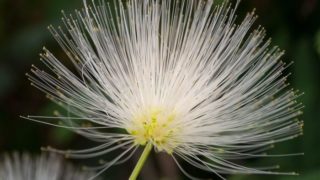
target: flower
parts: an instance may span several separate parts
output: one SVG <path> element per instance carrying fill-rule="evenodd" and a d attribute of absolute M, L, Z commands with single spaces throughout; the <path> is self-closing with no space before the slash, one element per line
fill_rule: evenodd
<path fill-rule="evenodd" d="M 61 157 L 54 154 L 49 154 L 43 153 L 38 156 L 33 156 L 28 153 L 21 153 L 14 152 L 16 153 L 2 155 L 0 163 L 0 179 L 3 180 L 86 180 L 95 174 L 91 172 L 85 172 L 80 170 L 76 168 L 70 164 L 65 164 Z"/>
<path fill-rule="evenodd" d="M 235 24 L 235 10 L 227 3 L 214 7 L 212 0 L 202 1 L 188 0 L 184 1 L 156 0 L 133 1 L 129 0 L 126 4 L 116 3 L 114 12 L 109 4 L 102 2 L 98 5 L 93 1 L 91 5 L 84 3 L 85 8 L 81 11 L 75 11 L 75 15 L 64 15 L 63 20 L 66 29 L 49 26 L 49 30 L 62 48 L 73 66 L 69 69 L 45 47 L 40 59 L 52 72 L 48 73 L 32 66 L 32 75 L 28 75 L 33 85 L 46 93 L 48 97 L 66 109 L 68 113 L 64 116 L 57 112 L 55 116 L 27 116 L 28 119 L 70 129 L 94 141 L 101 142 L 99 146 L 80 151 L 72 150 L 49 150 L 65 154 L 69 157 L 80 158 L 89 158 L 103 155 L 112 151 L 121 152 L 118 156 L 101 167 L 102 172 L 114 164 L 126 161 L 139 146 L 147 146 L 133 174 L 137 175 L 148 153 L 152 149 L 165 152 L 171 155 L 183 173 L 191 177 L 178 162 L 178 157 L 200 169 L 212 172 L 222 178 L 221 173 L 292 174 L 296 173 L 271 171 L 267 168 L 250 168 L 231 161 L 231 160 L 270 156 L 262 153 L 275 143 L 298 137 L 302 132 L 302 122 L 296 118 L 301 112 L 302 105 L 295 100 L 302 94 L 288 88 L 287 75 L 283 75 L 287 65 L 279 59 L 284 53 L 276 47 L 270 47 L 270 40 L 264 41 L 265 31 L 261 26 L 251 32 L 250 28 L 256 19 L 254 12 L 248 13 L 239 25 Z M 60 120 L 63 124 L 57 124 L 52 120 Z"/>

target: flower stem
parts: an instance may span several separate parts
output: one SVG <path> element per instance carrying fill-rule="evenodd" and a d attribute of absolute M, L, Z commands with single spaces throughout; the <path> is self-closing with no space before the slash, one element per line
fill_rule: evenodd
<path fill-rule="evenodd" d="M 136 180 L 136 179 L 144 164 L 148 156 L 149 155 L 152 148 L 152 143 L 149 142 L 145 147 L 143 152 L 134 169 L 130 177 L 129 176 L 129 180 Z"/>

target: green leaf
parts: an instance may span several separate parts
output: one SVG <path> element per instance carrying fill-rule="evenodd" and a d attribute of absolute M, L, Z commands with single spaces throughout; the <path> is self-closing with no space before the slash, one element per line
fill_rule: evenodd
<path fill-rule="evenodd" d="M 282 178 L 279 179 L 282 180 L 319 180 L 320 178 L 320 170 L 316 171 L 309 172 L 303 175 L 293 176 L 286 176 Z"/>

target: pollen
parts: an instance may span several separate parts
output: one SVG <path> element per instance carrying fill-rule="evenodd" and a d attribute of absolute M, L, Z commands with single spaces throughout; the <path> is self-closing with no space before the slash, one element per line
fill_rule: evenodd
<path fill-rule="evenodd" d="M 135 138 L 134 143 L 138 145 L 144 145 L 149 142 L 153 144 L 158 151 L 165 151 L 170 154 L 172 153 L 173 149 L 177 146 L 176 135 L 179 130 L 176 126 L 175 120 L 176 122 L 177 115 L 174 111 L 170 111 L 163 108 L 152 108 L 142 113 L 141 113 L 133 118 L 132 123 L 128 129 L 127 127 L 127 132 Z"/>

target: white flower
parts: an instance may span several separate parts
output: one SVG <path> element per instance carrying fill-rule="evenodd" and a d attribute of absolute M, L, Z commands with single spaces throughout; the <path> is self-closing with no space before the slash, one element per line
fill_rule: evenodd
<path fill-rule="evenodd" d="M 279 59 L 284 54 L 276 47 L 269 48 L 270 41 L 264 41 L 265 31 L 260 27 L 250 33 L 250 28 L 257 17 L 249 12 L 239 25 L 235 24 L 235 9 L 226 4 L 214 7 L 212 0 L 203 1 L 189 0 L 184 1 L 156 0 L 130 0 L 124 5 L 119 1 L 114 10 L 102 1 L 98 6 L 93 0 L 92 6 L 85 4 L 85 9 L 69 16 L 64 14 L 63 21 L 66 29 L 49 27 L 49 29 L 68 57 L 74 67 L 68 68 L 59 60 L 45 48 L 40 60 L 53 72 L 49 74 L 33 66 L 32 71 L 33 75 L 28 75 L 33 85 L 49 95 L 48 97 L 62 106 L 69 112 L 65 115 L 57 114 L 53 117 L 41 116 L 29 116 L 28 119 L 70 129 L 94 141 L 101 142 L 100 146 L 80 151 L 69 151 L 52 150 L 76 158 L 89 158 L 103 155 L 112 151 L 121 152 L 119 156 L 102 166 L 102 172 L 112 165 L 123 162 L 132 155 L 139 145 L 152 145 L 156 151 L 164 151 L 171 155 L 185 174 L 190 177 L 177 162 L 177 156 L 200 169 L 212 172 L 218 175 L 222 173 L 292 174 L 294 173 L 271 172 L 266 168 L 251 168 L 236 164 L 231 160 L 267 156 L 262 153 L 275 143 L 294 138 L 301 134 L 303 124 L 296 118 L 301 112 L 302 105 L 295 101 L 299 94 L 289 89 L 283 72 L 287 65 Z M 47 119 L 62 120 L 63 124 L 57 124 Z"/>
<path fill-rule="evenodd" d="M 1 158 L 0 163 L 0 180 L 86 180 L 93 176 L 94 174 L 77 169 L 70 164 L 65 164 L 62 158 L 54 154 L 49 154 L 43 153 L 39 156 L 33 156 L 27 153 L 20 154 L 16 152 L 10 155 L 5 153 Z"/>

